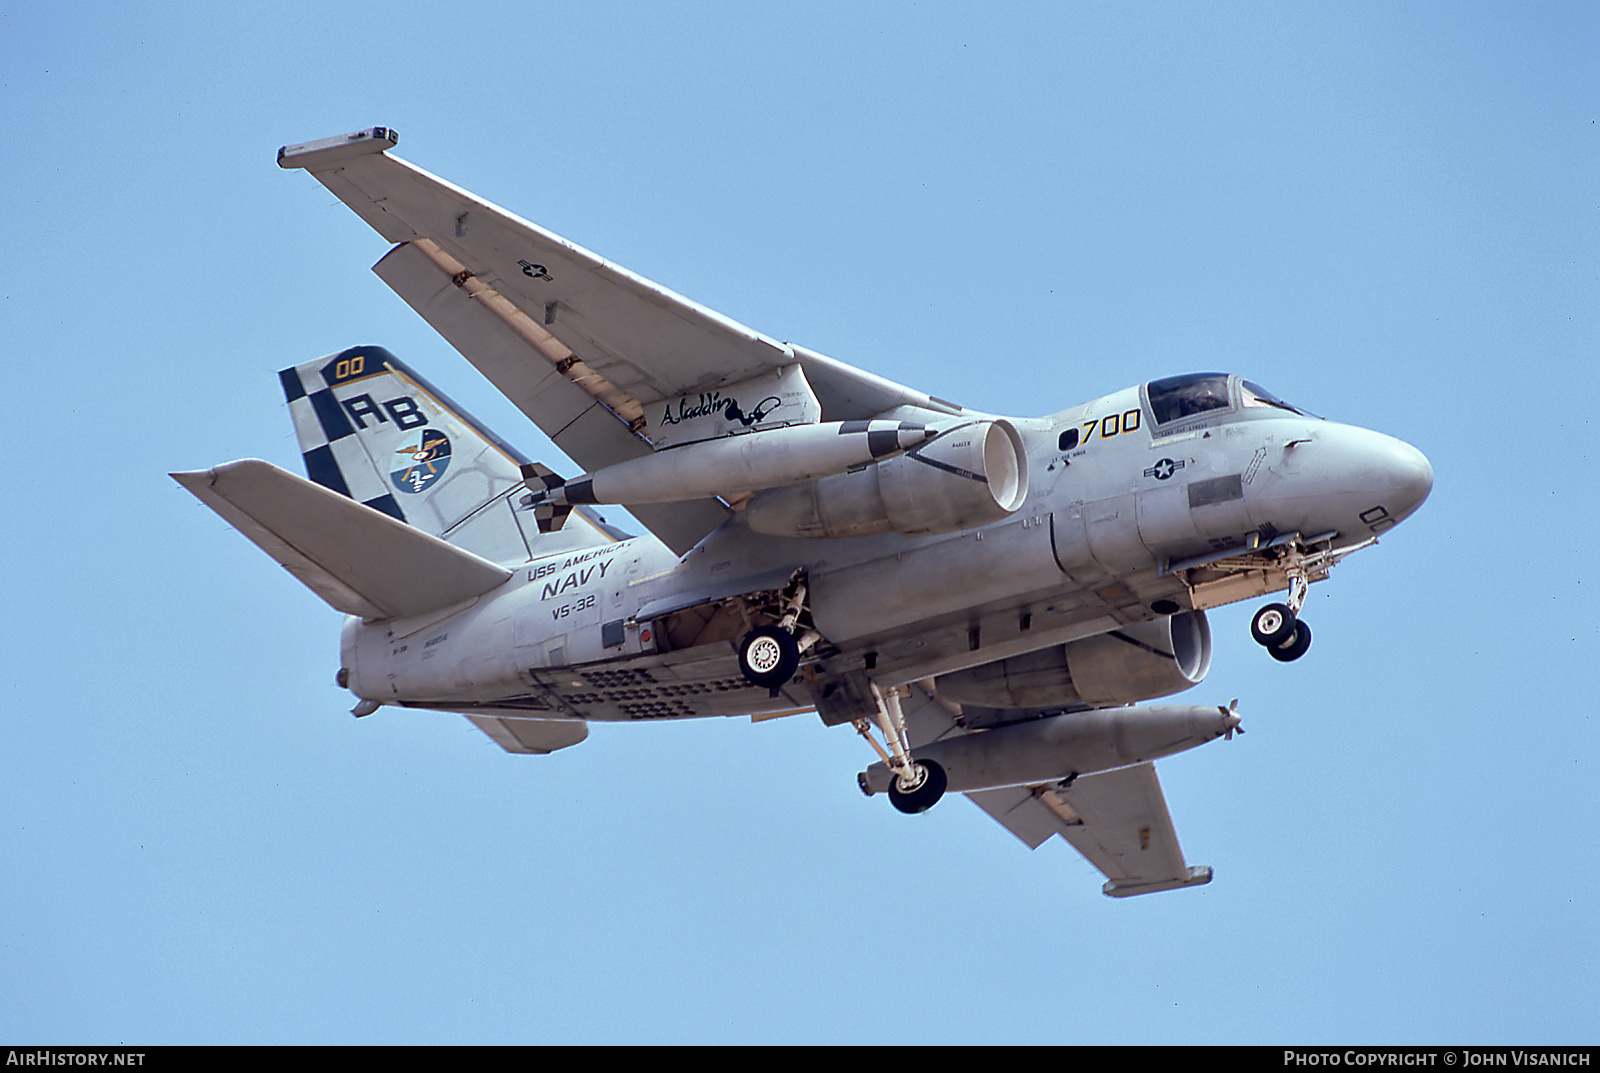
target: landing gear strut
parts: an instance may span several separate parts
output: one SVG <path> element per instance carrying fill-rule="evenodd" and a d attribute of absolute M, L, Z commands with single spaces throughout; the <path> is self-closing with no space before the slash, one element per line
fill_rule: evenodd
<path fill-rule="evenodd" d="M 948 777 L 941 765 L 931 760 L 912 758 L 907 745 L 907 730 L 900 702 L 905 687 L 883 688 L 872 682 L 870 688 L 877 707 L 876 720 L 888 746 L 887 751 L 872 738 L 870 724 L 866 719 L 855 720 L 854 726 L 879 755 L 890 772 L 888 795 L 893 806 L 904 814 L 916 814 L 928 810 L 942 797 L 948 786 Z M 872 793 L 862 781 L 863 793 Z"/>

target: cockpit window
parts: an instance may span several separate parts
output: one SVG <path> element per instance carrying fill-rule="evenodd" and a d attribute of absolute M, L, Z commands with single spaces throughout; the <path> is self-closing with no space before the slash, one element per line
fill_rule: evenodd
<path fill-rule="evenodd" d="M 1156 424 L 1164 424 L 1207 411 L 1228 408 L 1230 404 L 1227 375 L 1220 373 L 1200 373 L 1173 377 L 1150 382 L 1147 386 L 1149 400 Z"/>
<path fill-rule="evenodd" d="M 1250 381 L 1242 381 L 1240 387 L 1243 407 L 1274 407 L 1301 416 L 1315 416 L 1278 398 L 1267 390 Z"/>

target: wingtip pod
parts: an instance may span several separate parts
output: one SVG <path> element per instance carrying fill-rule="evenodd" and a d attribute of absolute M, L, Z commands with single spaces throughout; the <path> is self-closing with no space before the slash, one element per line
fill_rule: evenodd
<path fill-rule="evenodd" d="M 1213 870 L 1208 866 L 1189 866 L 1187 877 L 1146 882 L 1110 880 L 1103 885 L 1102 891 L 1107 897 L 1122 898 L 1208 884 L 1213 879 Z"/>
<path fill-rule="evenodd" d="M 277 154 L 277 164 L 283 169 L 303 169 L 315 171 L 354 157 L 386 151 L 397 144 L 399 134 L 390 127 L 373 127 L 334 137 L 280 147 Z"/>

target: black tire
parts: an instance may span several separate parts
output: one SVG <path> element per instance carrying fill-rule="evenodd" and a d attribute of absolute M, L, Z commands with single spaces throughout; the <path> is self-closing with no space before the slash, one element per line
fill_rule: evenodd
<path fill-rule="evenodd" d="M 759 687 L 775 689 L 787 683 L 797 670 L 799 662 L 798 645 L 792 635 L 778 626 L 769 625 L 753 629 L 742 641 L 739 652 L 739 668 L 746 680 Z"/>
<path fill-rule="evenodd" d="M 906 814 L 916 814 L 926 811 L 939 801 L 948 786 L 948 778 L 943 768 L 932 760 L 914 761 L 914 768 L 922 777 L 920 782 L 909 790 L 901 790 L 899 777 L 891 775 L 888 793 L 892 804 L 899 811 Z"/>
<path fill-rule="evenodd" d="M 1284 662 L 1290 662 L 1298 659 L 1306 653 L 1311 643 L 1311 633 L 1308 626 L 1302 621 L 1297 621 L 1291 638 L 1277 645 L 1268 647 L 1268 651 L 1274 659 Z"/>
<path fill-rule="evenodd" d="M 1296 615 L 1287 605 L 1275 603 L 1260 608 L 1252 618 L 1250 627 L 1253 639 L 1259 644 L 1271 648 L 1288 640 L 1294 635 L 1296 628 Z"/>

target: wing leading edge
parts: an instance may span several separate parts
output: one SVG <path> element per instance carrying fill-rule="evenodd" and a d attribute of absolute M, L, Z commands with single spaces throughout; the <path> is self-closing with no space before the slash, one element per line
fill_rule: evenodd
<path fill-rule="evenodd" d="M 649 281 L 385 152 L 397 140 L 391 130 L 378 129 L 280 150 L 280 166 L 305 169 L 396 247 L 376 265 L 374 271 L 586 471 L 639 457 L 653 448 L 641 435 L 645 408 L 798 363 L 806 373 L 827 421 L 866 419 L 903 404 L 955 415 L 962 408 L 810 351 L 774 340 Z M 681 554 L 728 516 L 719 499 L 629 507 L 658 536 Z"/>

